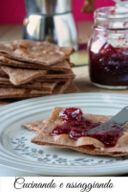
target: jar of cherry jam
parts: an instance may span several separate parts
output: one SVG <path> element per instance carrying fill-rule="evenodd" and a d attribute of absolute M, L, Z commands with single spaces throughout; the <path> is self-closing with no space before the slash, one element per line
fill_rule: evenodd
<path fill-rule="evenodd" d="M 90 78 L 93 84 L 97 86 L 105 88 L 118 89 L 127 89 L 128 87 L 128 9 L 124 7 L 118 8 L 114 7 L 103 7 L 96 10 L 94 14 L 94 31 L 90 40 L 89 45 L 89 66 Z"/>

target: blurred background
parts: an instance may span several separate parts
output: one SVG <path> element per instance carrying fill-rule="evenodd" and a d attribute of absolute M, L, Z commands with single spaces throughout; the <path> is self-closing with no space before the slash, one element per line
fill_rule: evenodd
<path fill-rule="evenodd" d="M 23 27 L 23 23 L 27 22 L 23 22 L 26 16 L 25 7 L 25 0 L 1 0 L 0 13 L 0 40 L 3 41 L 18 39 L 23 38 L 29 38 L 27 37 L 26 36 L 26 28 Z M 78 52 L 74 52 L 76 53 L 71 56 L 71 62 L 75 64 L 75 66 L 78 65 L 88 64 L 88 55 L 86 51 L 85 51 L 87 47 L 87 43 L 89 39 L 92 32 L 93 18 L 93 12 L 89 13 L 82 12 L 82 7 L 83 9 L 84 5 L 93 0 L 72 0 L 72 7 L 74 20 L 76 24 L 77 30 L 77 34 Z M 113 5 L 115 3 L 111 0 L 94 0 L 94 7 L 95 9 L 100 7 Z M 76 48 L 76 45 L 72 45 Z"/>
<path fill-rule="evenodd" d="M 20 24 L 22 23 L 25 16 L 25 9 L 24 0 L 1 0 L 0 11 L 0 24 Z M 82 13 L 81 9 L 83 5 L 85 0 L 73 0 L 73 11 L 74 17 L 76 22 L 81 21 L 91 21 L 93 18 L 93 14 L 87 13 Z M 99 7 L 113 5 L 113 1 L 111 0 L 95 0 L 95 8 L 97 8 Z"/>

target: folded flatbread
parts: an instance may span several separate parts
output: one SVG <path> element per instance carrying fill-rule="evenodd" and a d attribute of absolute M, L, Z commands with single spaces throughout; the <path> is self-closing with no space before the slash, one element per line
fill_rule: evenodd
<path fill-rule="evenodd" d="M 81 137 L 76 140 L 71 139 L 67 134 L 53 135 L 51 134 L 53 129 L 57 126 L 63 124 L 63 122 L 59 115 L 62 109 L 57 107 L 53 110 L 51 116 L 46 120 L 29 123 L 23 126 L 27 128 L 36 131 L 38 135 L 32 139 L 32 142 L 41 145 L 49 145 L 64 148 L 71 149 L 79 152 L 88 154 L 92 155 L 96 155 L 115 156 L 127 156 L 128 154 L 128 126 L 127 122 L 124 126 L 124 130 L 114 147 L 107 147 L 99 140 L 92 137 L 86 137 L 88 136 Z M 104 123 L 105 122 L 110 118 L 109 116 L 99 115 L 88 114 L 84 114 L 84 118 L 86 118 L 86 120 L 90 120 L 93 122 L 100 122 Z"/>

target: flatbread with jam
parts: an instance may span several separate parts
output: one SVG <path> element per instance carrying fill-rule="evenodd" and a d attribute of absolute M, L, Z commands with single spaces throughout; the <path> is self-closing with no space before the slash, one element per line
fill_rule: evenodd
<path fill-rule="evenodd" d="M 41 145 L 50 145 L 63 148 L 71 149 L 79 152 L 88 154 L 93 155 L 118 156 L 128 156 L 128 123 L 121 125 L 117 124 L 113 124 L 112 126 L 102 130 L 101 128 L 98 130 L 94 128 L 110 119 L 110 116 L 98 115 L 84 113 L 78 108 L 64 108 L 56 107 L 52 112 L 50 116 L 47 120 L 43 121 L 39 121 L 31 123 L 24 125 L 25 128 L 31 129 L 37 132 L 37 136 L 32 139 L 32 142 Z"/>

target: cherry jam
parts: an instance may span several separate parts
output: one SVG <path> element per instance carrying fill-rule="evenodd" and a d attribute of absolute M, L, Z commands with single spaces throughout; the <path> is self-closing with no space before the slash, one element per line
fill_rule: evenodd
<path fill-rule="evenodd" d="M 122 48 L 114 47 L 111 45 L 106 43 L 101 48 L 98 53 L 96 53 L 91 50 L 89 51 L 90 63 L 90 77 L 92 82 L 100 85 L 113 86 L 128 86 L 128 48 Z"/>
<path fill-rule="evenodd" d="M 91 136 L 99 140 L 105 144 L 105 146 L 110 147 L 114 146 L 117 142 L 118 138 L 122 135 L 123 127 L 122 125 L 112 122 L 114 123 L 110 124 L 110 126 L 106 125 L 108 126 L 104 126 L 101 128 L 100 129 L 96 128 L 88 130 L 87 135 L 90 136 Z"/>
<path fill-rule="evenodd" d="M 97 126 L 101 125 L 101 122 L 95 123 L 91 121 L 90 121 L 83 117 L 83 112 L 78 108 L 66 108 L 60 112 L 60 118 L 62 118 L 63 122 L 63 124 L 58 126 L 53 129 L 51 134 L 53 135 L 68 134 L 71 139 L 77 140 L 78 138 L 86 136 L 95 138 L 102 142 L 103 142 L 106 147 L 110 147 L 114 146 L 121 135 L 123 130 L 122 126 L 118 124 L 114 123 L 111 126 L 107 127 L 100 127 L 100 128 Z"/>
<path fill-rule="evenodd" d="M 120 11 L 119 12 L 117 6 L 108 6 L 106 7 L 102 7 L 95 10 L 94 17 L 94 26 L 92 34 L 88 44 L 89 54 L 89 69 L 91 82 L 97 86 L 105 88 L 116 89 L 127 89 L 128 87 L 128 9 L 122 6 Z"/>

